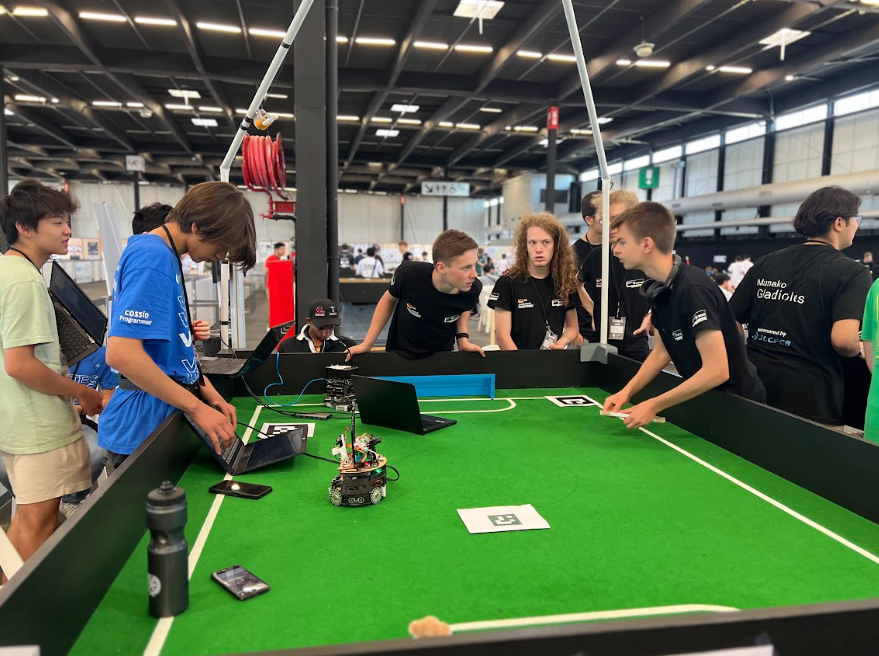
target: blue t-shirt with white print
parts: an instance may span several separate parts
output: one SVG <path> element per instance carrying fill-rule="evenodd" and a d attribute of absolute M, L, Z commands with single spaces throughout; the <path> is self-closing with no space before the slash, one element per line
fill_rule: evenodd
<path fill-rule="evenodd" d="M 70 376 L 75 382 L 83 384 L 93 389 L 112 389 L 118 386 L 118 374 L 106 364 L 106 346 L 101 346 L 99 349 L 76 364 L 70 372 Z"/>
<path fill-rule="evenodd" d="M 192 335 L 188 322 L 178 261 L 173 251 L 159 236 L 148 233 L 132 237 L 128 242 L 115 274 L 109 336 L 141 339 L 145 351 L 161 370 L 176 381 L 189 385 L 198 381 L 198 370 Z M 174 411 L 174 407 L 143 391 L 117 390 L 101 416 L 98 445 L 116 453 L 129 455 Z"/>

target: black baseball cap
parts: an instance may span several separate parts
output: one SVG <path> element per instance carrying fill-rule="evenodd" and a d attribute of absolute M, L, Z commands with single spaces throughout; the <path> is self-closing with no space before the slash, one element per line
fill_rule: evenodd
<path fill-rule="evenodd" d="M 327 326 L 341 326 L 341 321 L 339 315 L 339 308 L 335 302 L 327 298 L 322 298 L 314 301 L 310 306 L 308 316 L 316 327 L 321 328 Z"/>

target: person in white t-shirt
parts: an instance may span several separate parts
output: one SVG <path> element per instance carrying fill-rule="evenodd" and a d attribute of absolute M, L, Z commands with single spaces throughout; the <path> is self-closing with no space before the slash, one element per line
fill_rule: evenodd
<path fill-rule="evenodd" d="M 742 280 L 745 272 L 743 269 L 743 260 L 742 256 L 736 256 L 734 262 L 729 265 L 728 272 L 731 282 L 734 287 L 738 287 Z"/>
<path fill-rule="evenodd" d="M 374 247 L 368 247 L 366 256 L 357 265 L 356 276 L 366 278 L 378 278 L 382 277 L 384 270 L 381 261 L 377 260 L 375 256 L 376 251 Z"/>

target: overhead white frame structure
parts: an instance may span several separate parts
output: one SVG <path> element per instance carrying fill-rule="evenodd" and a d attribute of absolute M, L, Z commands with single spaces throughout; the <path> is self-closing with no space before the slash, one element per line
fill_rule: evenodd
<path fill-rule="evenodd" d="M 602 281 L 609 280 L 610 257 L 609 244 L 609 200 L 611 185 L 610 177 L 596 110 L 576 20 L 571 0 L 562 0 L 570 37 L 577 63 L 578 70 L 592 130 L 592 134 L 598 158 L 602 193 Z M 609 296 L 609 284 L 602 284 L 601 299 L 603 318 L 600 331 L 600 344 L 608 346 L 608 323 L 607 319 Z"/>
<path fill-rule="evenodd" d="M 246 133 L 253 123 L 256 112 L 262 104 L 287 54 L 313 3 L 313 0 L 303 0 L 277 50 L 251 102 L 235 136 L 219 169 L 221 181 L 229 182 L 231 168 Z M 237 348 L 246 348 L 245 323 L 243 313 L 243 273 L 230 265 L 222 267 L 220 286 L 220 327 L 222 343 Z"/>

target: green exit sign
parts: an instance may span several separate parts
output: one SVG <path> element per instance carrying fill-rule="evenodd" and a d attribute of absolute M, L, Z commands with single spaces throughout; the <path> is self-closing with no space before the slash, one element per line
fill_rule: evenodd
<path fill-rule="evenodd" d="M 655 189 L 659 187 L 660 175 L 660 170 L 658 166 L 649 166 L 639 169 L 639 189 Z"/>

